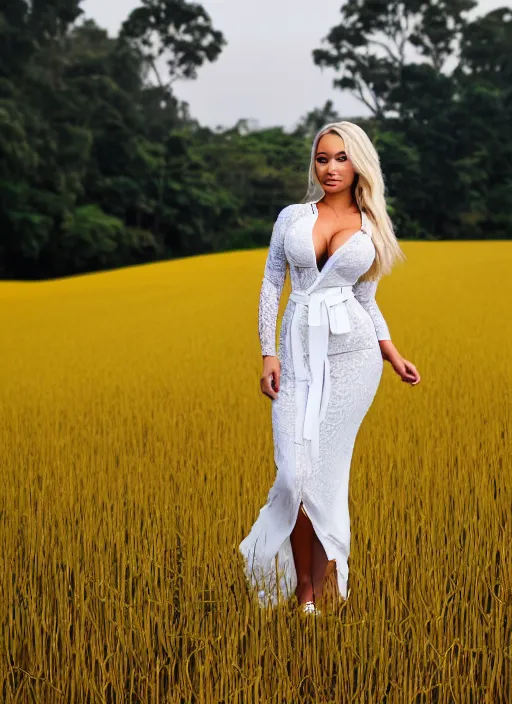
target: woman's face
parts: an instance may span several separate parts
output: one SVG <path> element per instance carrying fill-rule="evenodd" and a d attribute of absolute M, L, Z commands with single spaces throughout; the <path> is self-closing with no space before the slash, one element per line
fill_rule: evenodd
<path fill-rule="evenodd" d="M 325 193 L 335 193 L 343 191 L 351 186 L 354 180 L 356 173 L 352 164 L 345 151 L 345 147 L 343 138 L 336 134 L 325 134 L 320 139 L 317 145 L 315 160 L 316 175 Z"/>

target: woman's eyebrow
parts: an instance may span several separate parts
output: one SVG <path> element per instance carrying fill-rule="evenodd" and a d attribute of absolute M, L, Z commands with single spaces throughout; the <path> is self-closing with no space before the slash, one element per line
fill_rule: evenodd
<path fill-rule="evenodd" d="M 342 155 L 346 155 L 346 152 L 343 150 L 336 153 L 335 156 L 342 154 Z M 321 152 L 317 152 L 317 156 L 323 155 L 327 155 L 327 153 L 323 151 Z"/>

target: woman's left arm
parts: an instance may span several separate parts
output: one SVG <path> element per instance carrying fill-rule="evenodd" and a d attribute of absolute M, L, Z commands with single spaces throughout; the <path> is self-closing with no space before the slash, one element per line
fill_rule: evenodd
<path fill-rule="evenodd" d="M 382 356 L 385 361 L 388 361 L 403 381 L 416 385 L 421 379 L 420 375 L 413 364 L 402 357 L 391 340 L 391 337 L 387 323 L 379 308 L 375 298 L 378 282 L 378 280 L 374 281 L 358 281 L 353 287 L 353 292 L 355 297 L 369 314 L 373 321 L 380 347 Z"/>

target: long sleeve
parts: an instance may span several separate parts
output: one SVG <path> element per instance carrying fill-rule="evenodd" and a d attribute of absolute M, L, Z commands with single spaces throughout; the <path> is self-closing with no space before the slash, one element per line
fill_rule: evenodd
<path fill-rule="evenodd" d="M 372 319 L 377 335 L 377 340 L 391 340 L 389 329 L 383 316 L 377 304 L 375 297 L 378 281 L 357 281 L 353 288 L 354 296 L 369 314 Z"/>
<path fill-rule="evenodd" d="M 258 325 L 261 350 L 263 356 L 267 355 L 276 356 L 276 333 L 277 319 L 280 299 L 286 275 L 287 260 L 284 250 L 284 243 L 285 221 L 282 210 L 279 214 L 273 228 L 267 256 L 261 288 L 259 302 Z"/>

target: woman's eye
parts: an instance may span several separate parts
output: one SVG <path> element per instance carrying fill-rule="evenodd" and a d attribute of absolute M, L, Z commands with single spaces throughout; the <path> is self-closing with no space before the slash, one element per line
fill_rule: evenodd
<path fill-rule="evenodd" d="M 318 163 L 326 163 L 327 159 L 324 157 L 318 157 L 317 160 Z M 340 156 L 337 160 L 343 162 L 347 160 L 348 158 L 345 154 L 344 156 Z"/>

